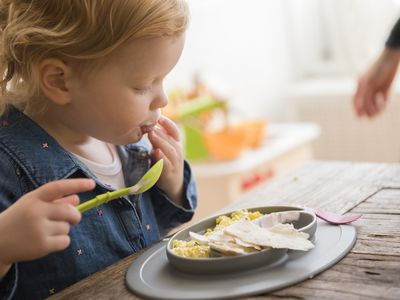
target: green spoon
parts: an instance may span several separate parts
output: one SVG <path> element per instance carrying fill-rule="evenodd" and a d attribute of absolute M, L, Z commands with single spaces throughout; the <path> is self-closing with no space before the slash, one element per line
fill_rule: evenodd
<path fill-rule="evenodd" d="M 142 193 L 146 191 L 152 187 L 158 180 L 161 174 L 163 167 L 163 159 L 160 159 L 144 174 L 136 184 L 130 187 L 121 189 L 111 192 L 104 193 L 99 195 L 94 198 L 87 201 L 77 206 L 77 209 L 82 213 L 115 199 L 119 198 L 123 196 L 138 194 Z"/>

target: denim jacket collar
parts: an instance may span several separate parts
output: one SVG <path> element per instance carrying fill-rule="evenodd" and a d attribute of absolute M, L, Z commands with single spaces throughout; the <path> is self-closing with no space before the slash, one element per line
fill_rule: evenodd
<path fill-rule="evenodd" d="M 1 117 L 1 125 L 4 129 L 0 131 L 0 143 L 3 144 L 3 148 L 19 165 L 31 178 L 32 182 L 39 186 L 44 184 L 57 178 L 65 178 L 69 176 L 80 168 L 76 161 L 58 142 L 27 116 L 15 107 L 11 106 L 7 110 Z M 57 168 L 52 168 L 52 166 L 57 166 Z"/>

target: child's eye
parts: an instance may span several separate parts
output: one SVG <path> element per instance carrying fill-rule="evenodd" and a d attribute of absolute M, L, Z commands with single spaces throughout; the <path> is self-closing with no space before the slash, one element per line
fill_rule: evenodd
<path fill-rule="evenodd" d="M 134 88 L 134 91 L 138 94 L 144 94 L 150 90 L 150 88 Z"/>

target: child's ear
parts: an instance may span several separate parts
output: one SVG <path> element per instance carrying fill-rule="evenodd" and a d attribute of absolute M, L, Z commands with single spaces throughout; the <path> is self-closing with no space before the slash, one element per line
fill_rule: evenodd
<path fill-rule="evenodd" d="M 67 80 L 71 73 L 70 67 L 60 60 L 56 59 L 45 59 L 39 63 L 38 68 L 39 80 L 40 88 L 43 94 L 50 100 L 56 104 L 60 105 L 64 105 L 70 103 L 70 95 L 69 91 L 67 87 Z"/>

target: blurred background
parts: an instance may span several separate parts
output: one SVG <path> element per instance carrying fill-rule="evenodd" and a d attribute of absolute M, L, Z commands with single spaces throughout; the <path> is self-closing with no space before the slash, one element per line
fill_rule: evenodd
<path fill-rule="evenodd" d="M 310 159 L 363 161 L 370 162 L 400 162 L 400 104 L 399 85 L 395 84 L 388 107 L 384 113 L 372 120 L 356 118 L 351 100 L 356 87 L 358 77 L 381 52 L 392 27 L 400 15 L 400 1 L 381 0 L 190 0 L 191 21 L 182 58 L 166 82 L 166 88 L 171 97 L 171 103 L 166 112 L 180 124 L 185 135 L 185 150 L 199 184 L 200 201 L 199 217 L 214 211 L 235 200 L 261 183 L 286 173 Z"/>

